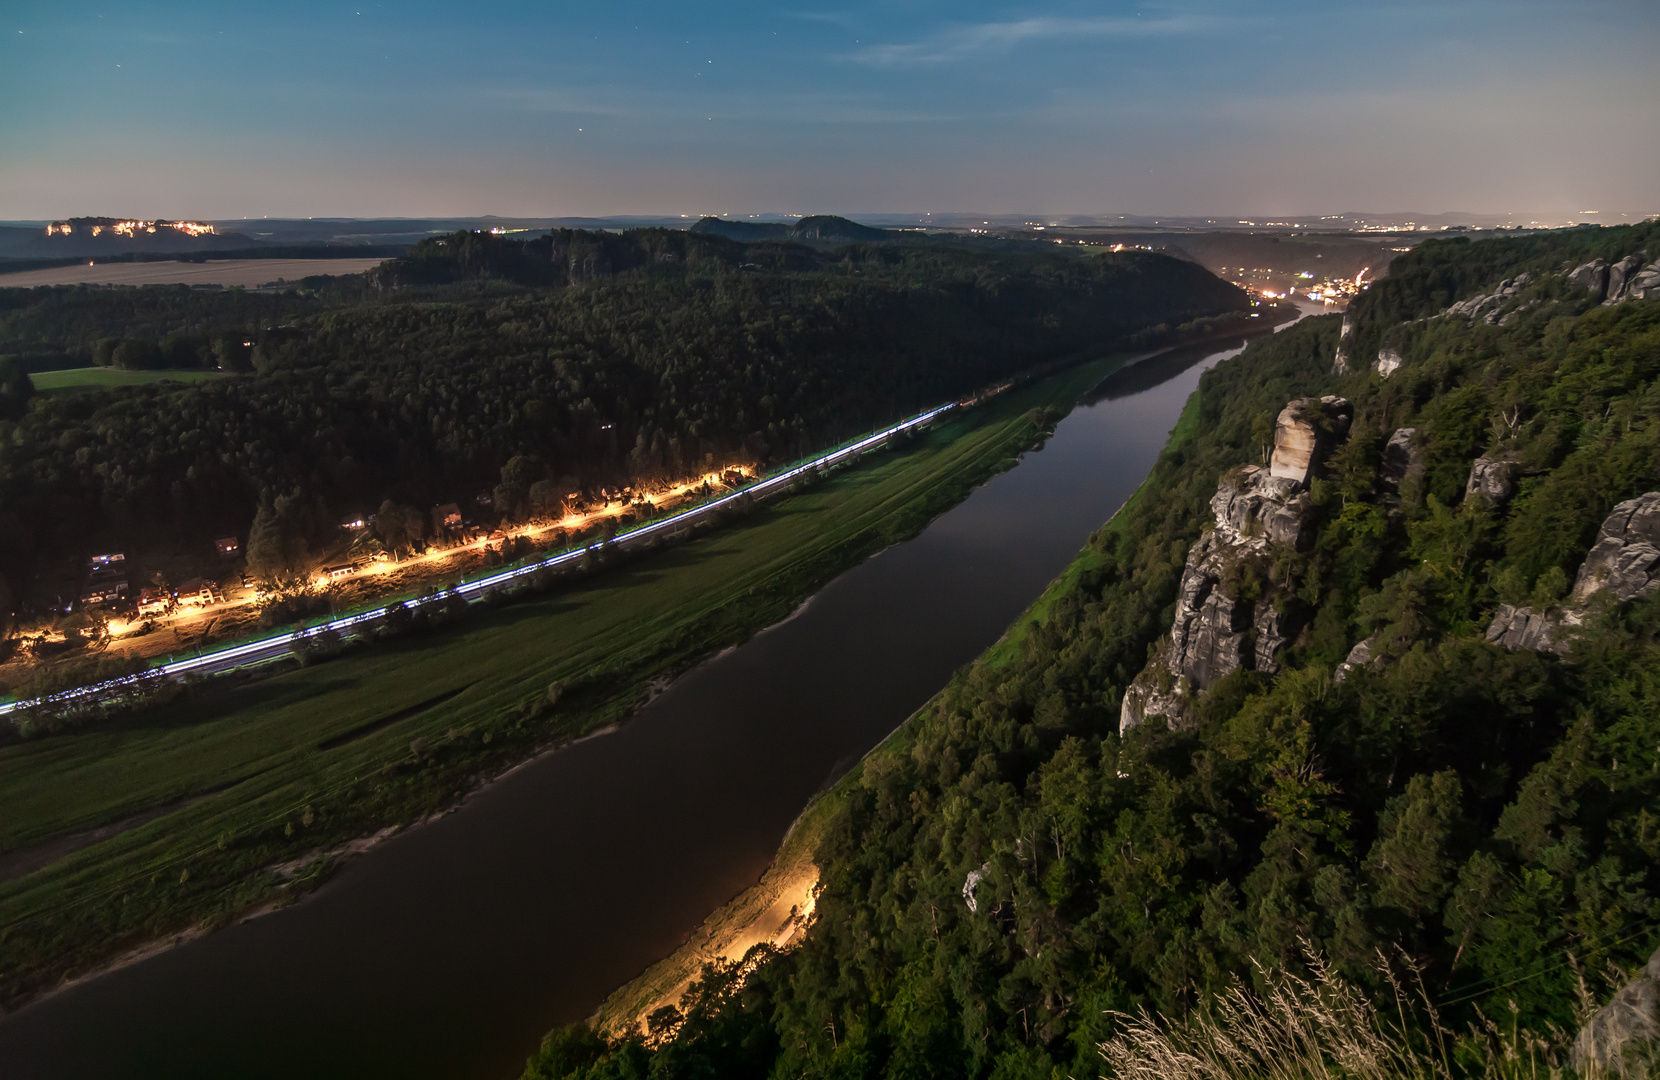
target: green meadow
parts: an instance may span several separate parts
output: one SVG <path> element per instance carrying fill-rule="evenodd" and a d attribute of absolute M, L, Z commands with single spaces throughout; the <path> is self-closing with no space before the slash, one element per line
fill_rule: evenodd
<path fill-rule="evenodd" d="M 101 367 L 84 367 L 33 373 L 30 378 L 36 390 L 42 393 L 56 393 L 88 388 L 104 389 L 154 383 L 164 381 L 194 382 L 227 377 L 223 372 L 198 370 L 131 370 Z"/>

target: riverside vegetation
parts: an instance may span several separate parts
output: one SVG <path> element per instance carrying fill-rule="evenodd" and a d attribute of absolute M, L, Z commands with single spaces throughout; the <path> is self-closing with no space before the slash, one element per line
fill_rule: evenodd
<path fill-rule="evenodd" d="M 1017 386 L 854 468 L 819 478 L 714 534 L 684 537 L 649 555 L 650 566 L 600 551 L 598 571 L 569 582 L 537 581 L 512 606 L 451 604 L 420 619 L 389 620 L 392 640 L 365 649 L 331 646 L 308 652 L 305 665 L 249 683 L 237 677 L 181 685 L 166 703 L 0 745 L 0 847 L 19 869 L 0 880 L 0 1002 L 11 1007 L 130 948 L 191 928 L 210 928 L 261 904 L 288 902 L 330 873 L 347 844 L 454 806 L 471 789 L 538 750 L 623 718 L 653 682 L 785 615 L 816 588 L 869 553 L 912 534 L 983 479 L 1006 466 L 1117 360 L 1074 358 L 1046 377 Z M 107 825 L 116 835 L 77 849 L 77 834 Z M 1240 297 L 1231 287 L 1217 293 L 1225 313 Z M 1177 284 L 1198 271 L 1177 267 Z M 54 857 L 29 864 L 36 850 Z"/>
<path fill-rule="evenodd" d="M 1308 319 L 1208 372 L 1144 487 L 1001 641 L 956 678 L 810 811 L 821 885 L 812 926 L 796 947 L 708 968 L 682 1001 L 615 1035 L 579 1025 L 554 1031 L 526 1067 L 529 1080 L 690 1076 L 928 1077 L 1193 1076 L 1542 1076 L 1619 1064 L 1566 1049 L 1590 1002 L 1650 954 L 1660 937 L 1660 602 L 1652 537 L 1620 532 L 1635 498 L 1660 486 L 1660 299 L 1613 283 L 1655 273 L 1660 227 L 1649 225 L 1492 241 L 1432 241 L 1402 256 L 1347 315 Z M 1313 474 L 1298 489 L 1299 541 L 1267 540 L 1261 523 L 1239 522 L 1240 553 L 1203 581 L 1189 553 L 1205 540 L 1220 479 L 1236 487 L 1280 445 L 1280 417 L 1324 409 Z M 1260 631 L 1247 620 L 1221 626 L 1235 659 L 1194 678 L 1172 670 L 1171 622 L 1209 590 L 1231 610 L 1271 611 L 1285 643 L 1251 662 Z M 1616 572 L 1579 572 L 1600 531 L 1628 545 Z M 1168 705 L 1139 714 L 1124 709 L 1125 693 L 1145 670 Z M 1529 647 L 1502 636 L 1521 610 L 1556 628 Z"/>

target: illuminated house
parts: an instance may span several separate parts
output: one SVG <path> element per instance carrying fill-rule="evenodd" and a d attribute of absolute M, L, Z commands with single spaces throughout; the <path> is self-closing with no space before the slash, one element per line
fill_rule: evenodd
<path fill-rule="evenodd" d="M 89 561 L 89 572 L 80 596 L 80 605 L 87 606 L 111 602 L 126 596 L 129 590 L 125 553 L 109 553 L 92 556 Z"/>
<path fill-rule="evenodd" d="M 205 607 L 211 604 L 222 603 L 224 598 L 217 582 L 205 579 L 198 578 L 188 581 L 179 587 L 177 596 L 178 602 L 182 605 Z"/>

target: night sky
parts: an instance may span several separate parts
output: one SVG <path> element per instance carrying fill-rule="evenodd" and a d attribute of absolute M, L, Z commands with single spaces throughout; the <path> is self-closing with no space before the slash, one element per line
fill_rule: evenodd
<path fill-rule="evenodd" d="M 1660 211 L 1660 2 L 1648 0 L 1097 4 L 473 2 L 79 3 L 11 0 L 0 7 L 0 220 L 102 214 L 215 218 L 243 216 L 552 215 L 961 211 L 1105 214 L 1311 214 L 1350 211 L 1603 212 L 1603 221 Z"/>

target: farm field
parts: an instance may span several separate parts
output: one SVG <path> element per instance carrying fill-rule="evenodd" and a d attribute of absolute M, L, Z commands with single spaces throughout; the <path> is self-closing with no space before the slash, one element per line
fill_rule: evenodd
<path fill-rule="evenodd" d="M 871 553 L 912 534 L 1012 459 L 1039 434 L 1029 413 L 1040 405 L 1064 409 L 1117 362 L 1099 359 L 1001 396 L 900 448 L 759 510 L 752 518 L 505 607 L 475 611 L 463 625 L 408 636 L 254 682 L 233 681 L 190 688 L 183 700 L 96 730 L 51 735 L 0 747 L 0 866 L 55 838 L 133 820 L 133 827 L 0 884 L 0 1003 L 14 1004 L 127 948 L 193 925 L 226 920 L 256 904 L 288 898 L 319 880 L 335 864 L 326 851 L 389 826 L 405 825 L 453 805 L 483 779 L 540 750 L 623 718 L 655 682 L 785 616 L 823 583 Z"/>
<path fill-rule="evenodd" d="M 237 286 L 254 289 L 278 281 L 296 282 L 305 277 L 320 275 L 349 275 L 362 273 L 385 261 L 380 258 L 343 258 L 339 259 L 223 259 L 199 263 L 174 261 L 86 264 L 5 273 L 0 270 L 0 289 L 83 284 L 136 286 L 170 284 Z"/>
<path fill-rule="evenodd" d="M 33 373 L 30 377 L 37 391 L 43 393 L 63 392 L 86 388 L 103 389 L 154 383 L 164 381 L 192 382 L 205 381 L 226 377 L 226 373 L 215 371 L 189 370 L 128 370 L 116 368 L 85 367 Z"/>

